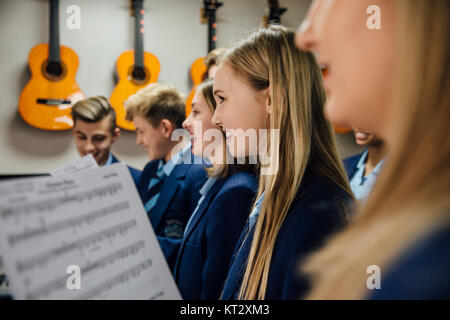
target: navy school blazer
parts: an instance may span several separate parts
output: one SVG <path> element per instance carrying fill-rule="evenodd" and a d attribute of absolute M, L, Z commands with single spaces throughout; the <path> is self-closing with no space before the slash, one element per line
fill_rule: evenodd
<path fill-rule="evenodd" d="M 446 299 L 450 299 L 450 225 L 447 221 L 447 224 L 419 239 L 396 257 L 394 261 L 386 271 L 381 272 L 381 289 L 372 289 L 368 294 L 367 298 L 373 300 L 401 300 L 406 299 L 411 300 Z"/>
<path fill-rule="evenodd" d="M 306 276 L 300 273 L 300 264 L 303 258 L 320 247 L 331 234 L 345 226 L 346 222 L 346 207 L 351 197 L 339 187 L 326 180 L 316 173 L 311 168 L 307 168 L 302 182 L 295 198 L 279 231 L 273 252 L 266 290 L 265 299 L 269 300 L 292 299 L 299 299 L 309 290 L 309 282 Z M 235 250 L 221 298 L 225 300 L 237 299 L 244 274 L 254 232 L 254 227 L 246 238 L 243 232 Z"/>
<path fill-rule="evenodd" d="M 343 160 L 344 167 L 349 180 L 350 182 L 356 172 L 357 166 L 358 163 L 364 152 L 347 158 Z"/>
<path fill-rule="evenodd" d="M 200 197 L 199 190 L 206 180 L 205 163 L 192 155 L 189 149 L 184 156 L 192 158 L 190 164 L 183 161 L 175 166 L 172 172 L 165 180 L 161 188 L 158 200 L 149 217 L 149 218 L 169 266 L 172 272 L 176 259 L 178 250 L 181 243 L 186 224 Z M 149 162 L 145 167 L 142 173 L 138 186 L 139 194 L 145 206 L 145 197 L 150 179 L 156 177 L 156 173 L 160 159 Z"/>
<path fill-rule="evenodd" d="M 127 169 L 128 168 L 131 175 L 136 185 L 137 186 L 139 182 L 140 178 L 142 172 L 141 171 L 136 169 L 132 167 L 127 165 Z M 115 156 L 111 154 L 112 156 L 112 163 L 116 163 L 120 162 Z"/>
<path fill-rule="evenodd" d="M 187 230 L 178 254 L 174 273 L 174 277 L 183 298 L 189 300 L 200 299 L 217 300 L 220 296 L 237 240 L 238 240 L 249 214 L 256 195 L 257 187 L 257 180 L 252 173 L 240 171 L 225 179 L 218 179 L 205 196 Z"/>

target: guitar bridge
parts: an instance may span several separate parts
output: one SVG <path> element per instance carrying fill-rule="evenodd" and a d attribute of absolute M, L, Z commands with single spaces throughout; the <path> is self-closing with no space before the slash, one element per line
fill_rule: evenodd
<path fill-rule="evenodd" d="M 71 104 L 71 100 L 65 99 L 49 99 L 37 98 L 37 100 L 36 100 L 38 104 L 43 104 L 55 106 L 58 106 L 62 104 Z"/>

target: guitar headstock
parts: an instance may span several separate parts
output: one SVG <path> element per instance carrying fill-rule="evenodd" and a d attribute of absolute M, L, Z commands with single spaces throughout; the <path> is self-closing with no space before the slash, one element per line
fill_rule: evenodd
<path fill-rule="evenodd" d="M 216 0 L 204 0 L 204 5 L 202 9 L 201 7 L 201 23 L 205 24 L 208 22 L 208 18 L 209 14 L 214 13 L 215 13 L 215 11 L 223 5 L 223 3 Z"/>
<path fill-rule="evenodd" d="M 280 7 L 279 2 L 278 0 L 267 0 L 268 4 L 267 6 L 268 10 L 268 14 L 263 18 L 263 24 L 266 25 L 273 23 L 277 23 L 277 24 L 281 23 L 281 17 L 287 10 L 287 8 L 284 8 Z"/>
<path fill-rule="evenodd" d="M 143 1 L 145 0 L 130 0 L 130 10 L 131 16 L 135 16 L 137 12 L 141 12 L 139 11 L 143 10 Z"/>

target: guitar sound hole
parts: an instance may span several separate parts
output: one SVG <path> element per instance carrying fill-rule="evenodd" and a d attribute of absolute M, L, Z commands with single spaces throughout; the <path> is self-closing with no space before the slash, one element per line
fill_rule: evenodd
<path fill-rule="evenodd" d="M 147 78 L 146 77 L 145 69 L 140 67 L 135 67 L 132 73 L 132 77 L 136 80 L 139 81 L 143 81 Z"/>
<path fill-rule="evenodd" d="M 54 77 L 58 77 L 62 75 L 64 70 L 61 64 L 57 62 L 49 62 L 46 67 L 46 71 L 49 75 Z"/>

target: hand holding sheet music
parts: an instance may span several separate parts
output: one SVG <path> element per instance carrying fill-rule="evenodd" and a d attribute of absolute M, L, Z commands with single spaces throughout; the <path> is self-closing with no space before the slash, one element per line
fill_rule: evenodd
<path fill-rule="evenodd" d="M 3 255 L 5 272 L 8 276 L 14 297 L 18 299 L 179 299 L 180 295 L 165 260 L 128 170 L 124 165 L 120 163 L 100 168 L 57 177 L 43 177 L 0 182 L 0 251 Z"/>

